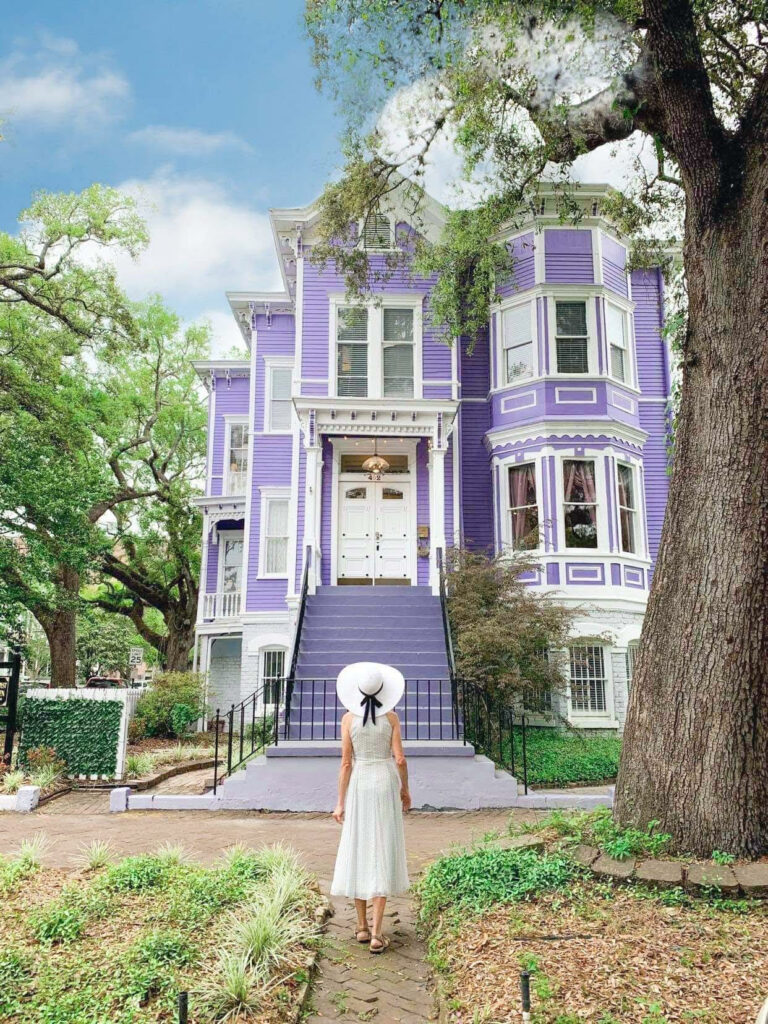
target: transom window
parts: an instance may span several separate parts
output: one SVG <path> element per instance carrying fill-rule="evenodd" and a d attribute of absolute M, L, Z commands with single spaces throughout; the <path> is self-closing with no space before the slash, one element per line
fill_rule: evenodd
<path fill-rule="evenodd" d="M 229 433 L 228 442 L 228 463 L 226 479 L 226 495 L 243 495 L 246 491 L 248 460 L 248 428 L 247 423 L 230 422 L 228 426 Z"/>
<path fill-rule="evenodd" d="M 281 692 L 282 682 L 285 676 L 285 661 L 286 653 L 284 648 L 265 648 L 262 653 L 262 670 L 261 674 L 263 687 L 263 703 L 268 704 L 279 704 Z"/>
<path fill-rule="evenodd" d="M 593 460 L 579 460 L 565 459 L 563 463 L 564 520 L 566 548 L 598 548 L 598 528 L 595 477 L 595 464 Z"/>
<path fill-rule="evenodd" d="M 637 549 L 636 527 L 637 511 L 635 488 L 635 476 L 634 469 L 628 465 L 620 463 L 617 465 L 618 481 L 618 499 L 620 522 L 620 535 L 622 552 L 635 553 Z"/>
<path fill-rule="evenodd" d="M 340 473 L 367 473 L 362 464 L 372 455 L 371 450 L 360 453 L 342 453 L 340 463 Z M 389 476 L 395 473 L 409 473 L 408 454 L 397 454 L 386 451 L 384 456 L 389 464 L 387 475 Z"/>
<path fill-rule="evenodd" d="M 604 652 L 602 646 L 592 645 L 574 645 L 569 648 L 571 709 L 575 714 L 588 714 L 603 713 L 607 711 L 606 694 L 606 681 Z"/>
<path fill-rule="evenodd" d="M 605 307 L 606 335 L 609 349 L 610 369 L 611 376 L 625 383 L 629 376 L 628 350 L 627 339 L 627 319 L 625 313 L 616 306 L 607 302 Z"/>
<path fill-rule="evenodd" d="M 336 363 L 337 395 L 341 397 L 371 397 L 412 398 L 415 393 L 416 342 L 418 329 L 416 312 L 413 306 L 399 306 L 395 304 L 381 307 L 339 306 L 336 311 Z"/>
<path fill-rule="evenodd" d="M 533 334 L 531 326 L 531 303 L 526 303 L 502 311 L 502 339 L 506 384 L 532 376 L 534 372 L 534 355 Z"/>
<path fill-rule="evenodd" d="M 535 465 L 533 463 L 509 468 L 509 512 L 511 544 L 514 550 L 529 550 L 539 547 L 539 520 L 536 487 Z"/>
<path fill-rule="evenodd" d="M 268 429 L 273 432 L 287 432 L 291 430 L 291 385 L 292 371 L 291 367 L 274 366 L 270 369 L 269 380 L 269 416 Z"/>
<path fill-rule="evenodd" d="M 289 536 L 288 524 L 289 520 L 289 499 L 273 497 L 267 499 L 264 503 L 265 520 L 263 533 L 264 539 L 264 574 L 271 576 L 285 576 L 287 572 L 288 542 Z"/>
<path fill-rule="evenodd" d="M 379 251 L 391 248 L 391 223 L 388 217 L 377 212 L 369 215 L 365 221 L 363 233 L 364 246 L 366 250 Z"/>
<path fill-rule="evenodd" d="M 555 304 L 556 308 L 556 356 L 558 373 L 579 374 L 589 372 L 586 301 L 563 301 L 557 300 Z"/>

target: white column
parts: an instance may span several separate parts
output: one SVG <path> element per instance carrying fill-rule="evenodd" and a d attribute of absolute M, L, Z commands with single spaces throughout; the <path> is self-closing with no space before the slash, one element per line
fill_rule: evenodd
<path fill-rule="evenodd" d="M 308 577 L 309 592 L 313 594 L 320 579 L 318 562 L 320 523 L 320 509 L 321 449 L 319 443 L 306 446 L 305 500 L 304 505 L 304 528 L 302 552 L 303 561 L 308 546 L 312 552 L 312 564 Z"/>
<path fill-rule="evenodd" d="M 446 545 L 445 534 L 445 463 L 446 447 L 437 448 L 433 446 L 429 451 L 430 507 L 430 584 L 434 594 L 439 593 L 439 583 L 438 548 L 442 553 L 444 562 Z"/>

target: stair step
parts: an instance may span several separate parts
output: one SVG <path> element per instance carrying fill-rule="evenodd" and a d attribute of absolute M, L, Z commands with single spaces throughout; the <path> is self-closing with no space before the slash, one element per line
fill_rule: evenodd
<path fill-rule="evenodd" d="M 315 594 L 309 596 L 311 601 L 317 598 L 331 598 L 336 596 L 355 595 L 376 595 L 384 600 L 395 598 L 399 595 L 409 595 L 436 598 L 429 586 L 380 586 L 342 585 L 344 586 L 322 586 L 317 588 Z"/>
<path fill-rule="evenodd" d="M 431 664 L 420 663 L 404 663 L 393 659 L 389 664 L 396 668 L 408 679 L 448 679 L 448 674 L 447 662 Z M 296 679 L 327 679 L 334 682 L 339 673 L 350 662 L 342 661 L 332 663 L 328 662 L 322 665 L 301 665 L 297 667 Z"/>
<path fill-rule="evenodd" d="M 380 623 L 392 626 L 400 624 L 412 626 L 432 626 L 442 628 L 442 619 L 439 612 L 427 611 L 403 611 L 391 613 L 379 613 L 375 614 L 356 608 L 348 612 L 338 611 L 306 611 L 304 621 L 305 626 L 337 622 L 335 623 L 365 624 Z"/>
<path fill-rule="evenodd" d="M 380 619 L 376 621 L 375 630 L 377 638 L 391 637 L 406 642 L 425 637 L 425 628 L 421 625 L 408 625 L 395 628 L 388 626 L 384 629 L 380 623 Z M 325 638 L 329 636 L 330 632 L 327 624 L 318 624 L 306 617 L 302 629 L 302 638 Z M 348 620 L 344 619 L 344 626 L 340 628 L 345 639 L 364 638 L 371 638 L 371 624 L 348 625 Z M 434 638 L 435 633 L 430 629 L 427 633 L 430 639 Z M 443 638 L 442 623 L 439 635 Z"/>
<path fill-rule="evenodd" d="M 392 651 L 394 641 L 389 639 L 350 638 L 327 635 L 323 637 L 303 637 L 300 646 L 300 658 L 307 654 L 320 654 L 337 650 L 345 653 L 358 651 L 367 652 L 386 653 Z M 407 643 L 403 641 L 397 644 L 397 651 L 401 656 L 406 653 L 417 655 L 424 653 L 445 653 L 445 641 L 441 638 L 434 639 L 428 638 L 411 638 Z"/>

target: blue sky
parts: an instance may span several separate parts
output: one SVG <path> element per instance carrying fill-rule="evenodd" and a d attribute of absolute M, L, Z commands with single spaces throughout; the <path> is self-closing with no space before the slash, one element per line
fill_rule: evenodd
<path fill-rule="evenodd" d="M 5 141 L 0 146 L 0 228 L 17 231 L 16 219 L 34 190 L 77 191 L 95 181 L 126 187 L 140 196 L 153 241 L 137 265 L 120 261 L 121 278 L 134 297 L 158 290 L 188 319 L 208 315 L 217 334 L 219 351 L 237 342 L 237 330 L 229 320 L 223 289 L 275 287 L 279 284 L 266 215 L 270 207 L 310 202 L 339 165 L 339 123 L 330 98 L 315 91 L 309 44 L 302 27 L 303 0 L 65 0 L 39 0 L 35 5 L 16 5 L 4 18 L 4 41 L 0 46 L 0 114 Z"/>

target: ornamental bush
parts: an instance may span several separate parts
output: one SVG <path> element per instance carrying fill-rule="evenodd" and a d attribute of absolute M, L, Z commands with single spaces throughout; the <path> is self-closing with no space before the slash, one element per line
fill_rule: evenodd
<path fill-rule="evenodd" d="M 205 713 L 204 690 L 204 678 L 200 673 L 184 672 L 172 672 L 158 675 L 151 688 L 138 700 L 131 730 L 131 738 L 154 737 L 164 737 L 171 738 L 181 736 Z"/>

